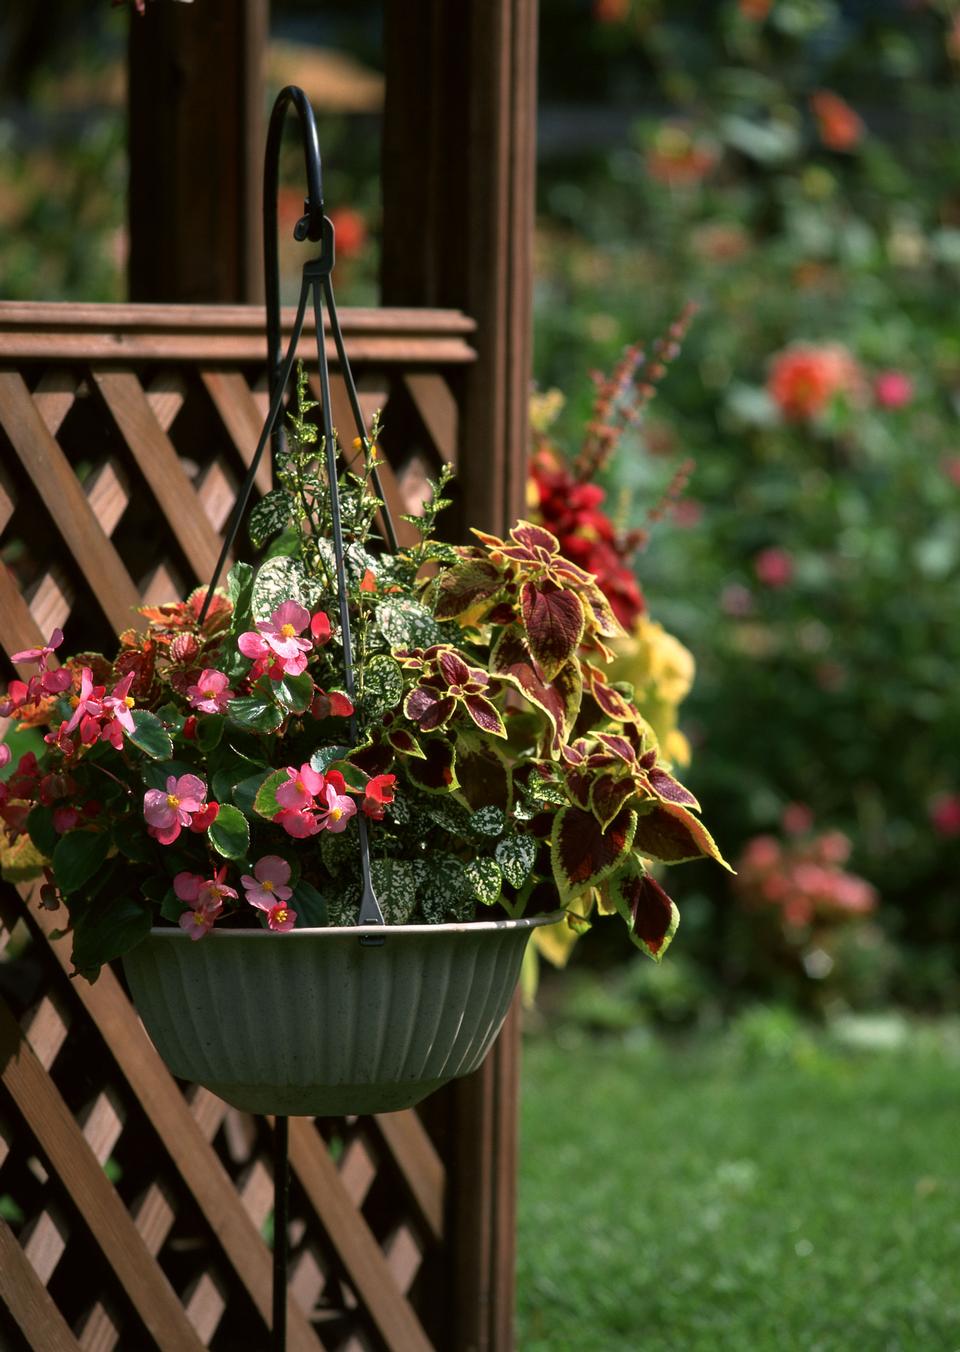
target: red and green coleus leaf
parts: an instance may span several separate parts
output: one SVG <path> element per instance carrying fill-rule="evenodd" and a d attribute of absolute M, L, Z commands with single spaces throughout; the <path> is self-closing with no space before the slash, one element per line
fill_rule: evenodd
<path fill-rule="evenodd" d="M 464 708 L 476 726 L 485 733 L 506 739 L 507 735 L 502 719 L 498 711 L 490 701 L 481 695 L 468 694 L 463 696 L 462 703 Z"/>
<path fill-rule="evenodd" d="M 404 764 L 407 775 L 414 784 L 428 792 L 445 793 L 460 787 L 457 769 L 457 755 L 454 745 L 442 736 L 426 738 L 422 743 L 423 759 L 410 758 Z"/>
<path fill-rule="evenodd" d="M 551 856 L 552 870 L 563 904 L 592 888 L 609 875 L 626 856 L 632 844 L 637 824 L 637 813 L 623 809 L 604 831 L 594 814 L 575 807 L 568 807 L 558 814 L 554 823 Z"/>
<path fill-rule="evenodd" d="M 552 749 L 556 756 L 572 728 L 579 712 L 582 695 L 582 685 L 578 664 L 573 661 L 557 672 L 552 681 L 546 683 L 538 672 L 522 630 L 516 626 L 503 631 L 496 643 L 491 656 L 491 672 L 510 682 L 532 704 L 545 713 L 552 727 Z"/>
<path fill-rule="evenodd" d="M 521 590 L 521 614 L 530 650 L 546 681 L 552 680 L 559 670 L 575 656 L 584 632 L 585 618 L 582 604 L 575 592 L 558 587 L 547 578 L 538 583 L 525 582 Z"/>
<path fill-rule="evenodd" d="M 402 755 L 423 759 L 424 753 L 417 739 L 407 729 L 389 728 L 386 732 L 386 739 L 393 750 Z"/>
<path fill-rule="evenodd" d="M 692 793 L 661 766 L 654 766 L 646 772 L 645 778 L 654 794 L 660 799 L 666 802 L 694 809 L 701 810 L 697 799 Z"/>
<path fill-rule="evenodd" d="M 678 804 L 660 802 L 640 816 L 634 839 L 634 848 L 639 854 L 666 863 L 678 863 L 704 857 L 712 858 L 730 871 L 734 871 L 723 858 L 715 842 L 706 827 L 684 807 Z"/>
<path fill-rule="evenodd" d="M 419 725 L 420 729 L 425 732 L 433 730 L 445 724 L 454 712 L 456 707 L 456 699 L 441 689 L 425 684 L 417 685 L 408 695 L 404 703 L 404 713 L 409 720 Z"/>
<path fill-rule="evenodd" d="M 501 591 L 506 580 L 500 570 L 487 559 L 468 559 L 441 574 L 437 581 L 433 609 L 436 620 L 459 619 L 496 595 Z"/>
<path fill-rule="evenodd" d="M 458 731 L 456 746 L 456 769 L 460 793 L 473 812 L 488 806 L 495 806 L 508 813 L 513 806 L 513 789 L 511 768 L 508 761 L 497 746 L 472 731 Z"/>
<path fill-rule="evenodd" d="M 617 815 L 626 802 L 636 793 L 636 786 L 630 777 L 618 778 L 610 774 L 603 774 L 594 779 L 591 788 L 589 800 L 589 808 L 603 827 L 607 826 Z"/>
<path fill-rule="evenodd" d="M 661 960 L 678 927 L 679 913 L 675 904 L 659 883 L 651 876 L 634 857 L 604 883 L 605 900 L 619 912 L 627 923 L 632 941 L 657 962 Z"/>
<path fill-rule="evenodd" d="M 601 710 L 611 720 L 619 722 L 632 722 L 637 716 L 637 712 L 633 705 L 618 691 L 607 683 L 604 673 L 590 663 L 584 661 L 583 668 L 587 688 L 590 694 Z"/>
<path fill-rule="evenodd" d="M 593 631 L 602 637 L 623 637 L 625 632 L 603 592 L 595 584 L 586 587 L 581 593 L 581 598 L 587 610 L 588 622 Z"/>

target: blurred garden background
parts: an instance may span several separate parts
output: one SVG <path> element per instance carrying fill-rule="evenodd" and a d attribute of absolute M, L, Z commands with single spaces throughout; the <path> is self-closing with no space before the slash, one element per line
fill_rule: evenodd
<path fill-rule="evenodd" d="M 618 575 L 633 639 L 619 673 L 659 697 L 665 737 L 737 877 L 697 864 L 675 877 L 680 930 L 661 966 L 626 953 L 600 925 L 558 978 L 545 965 L 528 1021 L 520 1243 L 520 1347 L 564 1349 L 659 1348 L 944 1348 L 960 1346 L 960 1299 L 949 1273 L 960 1255 L 960 1164 L 954 1134 L 960 1028 L 960 434 L 960 7 L 947 0 L 542 0 L 535 366 L 531 508 L 549 517 L 550 477 L 574 465 L 595 422 L 598 387 L 618 434 L 592 456 L 586 497 L 565 495 L 567 532 L 593 548 L 599 511 L 610 514 L 612 573 L 629 558 L 640 592 Z M 54 0 L 9 8 L 0 19 L 0 290 L 6 299 L 123 300 L 125 255 L 124 9 Z M 349 305 L 377 302 L 381 32 L 376 3 L 275 0 L 269 86 L 300 82 L 318 107 L 330 210 L 338 230 L 338 296 Z M 591 1187 L 607 1160 L 635 1159 L 636 1197 Z M 288 225 L 301 213 L 301 192 L 291 188 Z"/>

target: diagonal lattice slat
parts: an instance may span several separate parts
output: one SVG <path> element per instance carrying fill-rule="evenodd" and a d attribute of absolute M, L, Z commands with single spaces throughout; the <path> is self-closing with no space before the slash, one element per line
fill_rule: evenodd
<path fill-rule="evenodd" d="M 5 886 L 0 889 L 0 1198 L 10 1203 L 0 1223 L 0 1346 L 8 1325 L 36 1349 L 211 1348 L 216 1352 L 260 1351 L 267 1343 L 271 1306 L 271 1253 L 262 1233 L 273 1211 L 270 1135 L 264 1123 L 238 1113 L 197 1087 L 178 1086 L 157 1058 L 115 973 L 106 970 L 94 987 L 69 979 L 69 941 L 54 937 L 61 919 Z M 0 589 L 0 647 L 6 654 L 41 642 L 57 624 L 67 632 L 65 650 L 108 646 L 141 600 L 161 601 L 207 580 L 238 485 L 253 454 L 266 404 L 261 315 L 243 308 L 22 306 L 0 303 Z M 446 1161 L 420 1116 L 413 1112 L 372 1119 L 293 1122 L 288 1327 L 290 1352 L 430 1349 L 438 1295 L 429 1285 L 445 1235 Z M 457 455 L 456 368 L 472 360 L 469 321 L 448 311 L 347 311 L 342 318 L 366 416 L 385 411 L 383 485 L 395 517 L 417 506 L 424 475 Z M 334 371 L 334 420 L 353 431 L 342 381 Z M 270 488 L 269 464 L 258 473 L 257 492 Z"/>

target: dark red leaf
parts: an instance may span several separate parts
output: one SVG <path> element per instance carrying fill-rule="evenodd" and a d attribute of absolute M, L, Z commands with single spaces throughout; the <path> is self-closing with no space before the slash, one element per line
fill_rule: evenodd
<path fill-rule="evenodd" d="M 544 582 L 539 584 L 525 583 L 521 592 L 521 612 L 530 650 L 545 679 L 549 681 L 575 654 L 583 634 L 585 619 L 581 602 L 574 592 L 557 588 L 552 583 Z"/>
<path fill-rule="evenodd" d="M 710 856 L 729 869 L 707 829 L 681 805 L 661 803 L 639 818 L 634 842 L 634 846 L 638 853 L 665 863 L 675 863 Z"/>
<path fill-rule="evenodd" d="M 483 731 L 489 734 L 505 738 L 507 734 L 499 713 L 493 704 L 483 696 L 477 695 L 466 695 L 463 700 L 464 705 L 474 723 Z"/>
<path fill-rule="evenodd" d="M 589 806 L 603 827 L 613 820 L 625 803 L 636 792 L 634 782 L 628 777 L 618 779 L 611 775 L 603 775 L 593 781 Z"/>
<path fill-rule="evenodd" d="M 473 811 L 485 806 L 496 806 L 507 812 L 512 805 L 513 798 L 510 768 L 495 746 L 488 743 L 480 736 L 465 732 L 458 735 L 456 747 L 457 751 L 456 767 L 461 793 Z"/>
<path fill-rule="evenodd" d="M 630 847 L 637 821 L 636 813 L 624 809 L 604 832 L 594 815 L 575 807 L 569 807 L 559 812 L 554 830 L 551 857 L 554 876 L 563 903 L 583 893 L 603 879 L 616 867 Z"/>
<path fill-rule="evenodd" d="M 647 778 L 654 793 L 661 799 L 698 810 L 700 805 L 694 795 L 672 776 L 661 767 L 654 767 L 647 773 Z"/>
<path fill-rule="evenodd" d="M 457 772 L 457 759 L 454 746 L 443 737 L 426 739 L 422 744 L 424 760 L 411 758 L 405 762 L 405 768 L 409 777 L 414 783 L 431 792 L 442 792 L 459 787 Z"/>

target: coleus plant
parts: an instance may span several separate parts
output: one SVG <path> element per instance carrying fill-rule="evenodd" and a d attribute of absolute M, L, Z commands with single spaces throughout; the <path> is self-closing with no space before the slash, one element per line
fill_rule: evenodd
<path fill-rule="evenodd" d="M 213 927 L 262 926 L 273 930 L 356 923 L 361 893 L 358 817 L 368 819 L 373 882 L 388 923 L 464 921 L 497 904 L 511 916 L 562 906 L 572 927 L 585 929 L 594 910 L 622 915 L 634 943 L 659 960 L 677 929 L 678 910 L 649 867 L 708 856 L 723 862 L 690 794 L 672 774 L 629 687 L 608 682 L 603 669 L 621 627 L 593 574 L 562 556 L 553 533 L 522 521 L 504 538 L 475 530 L 476 544 L 456 548 L 434 538 L 450 471 L 443 471 L 422 516 L 407 518 L 420 534 L 416 546 L 391 555 L 376 551 L 375 517 L 381 505 L 369 489 L 377 431 L 360 443 L 339 484 L 357 688 L 347 695 L 330 524 L 331 506 L 303 377 L 277 472 L 278 485 L 250 513 L 250 541 L 268 554 L 258 569 L 240 562 L 204 613 L 204 591 L 167 605 L 142 607 L 112 658 L 85 652 L 55 665 L 63 634 L 13 658 L 36 668 L 29 680 L 12 682 L 0 713 L 44 731 L 42 753 L 26 753 L 0 792 L 5 875 L 16 882 L 41 875 L 40 904 L 66 910 L 76 970 L 87 978 L 140 941 L 154 923 L 178 925 L 199 942 Z"/>

